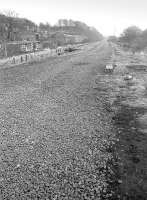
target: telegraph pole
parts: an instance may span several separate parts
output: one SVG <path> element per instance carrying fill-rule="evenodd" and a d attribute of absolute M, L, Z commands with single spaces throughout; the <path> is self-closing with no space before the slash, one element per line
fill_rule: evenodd
<path fill-rule="evenodd" d="M 4 52 L 4 56 L 7 57 L 7 48 L 6 37 L 7 33 L 6 35 L 7 29 L 6 24 L 4 27 L 4 35 L 3 40 Z"/>

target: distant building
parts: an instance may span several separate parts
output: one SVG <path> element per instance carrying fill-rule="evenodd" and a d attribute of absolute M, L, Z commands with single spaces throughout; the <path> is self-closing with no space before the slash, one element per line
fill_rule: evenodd
<path fill-rule="evenodd" d="M 64 34 L 65 38 L 66 44 L 72 44 L 76 42 L 75 39 L 74 35 Z"/>
<path fill-rule="evenodd" d="M 67 20 L 62 19 L 58 20 L 57 25 L 57 26 L 62 27 L 67 26 Z"/>
<path fill-rule="evenodd" d="M 27 52 L 30 52 L 37 51 L 43 48 L 42 47 L 42 46 L 40 42 L 38 41 L 28 41 L 20 43 L 20 48 L 21 52 L 25 52 L 23 53 Z"/>
<path fill-rule="evenodd" d="M 84 42 L 87 38 L 86 36 L 80 35 L 74 35 L 64 34 L 67 45 L 69 42 L 71 44 L 76 43 L 80 43 Z"/>
<path fill-rule="evenodd" d="M 76 26 L 76 25 L 73 20 L 69 20 L 68 22 L 68 26 L 72 26 L 72 27 Z"/>
<path fill-rule="evenodd" d="M 37 51 L 42 49 L 42 43 L 41 45 L 40 41 L 22 41 L 16 42 L 16 41 L 14 42 L 10 42 L 6 43 L 7 55 L 9 57 L 22 54 L 25 53 L 27 53 Z M 2 58 L 6 55 L 5 54 L 4 44 L 1 44 L 0 53 L 0 58 Z"/>
<path fill-rule="evenodd" d="M 85 36 L 81 35 L 75 35 L 75 42 L 77 43 L 81 43 L 85 41 L 83 40 L 89 39 Z"/>
<path fill-rule="evenodd" d="M 58 20 L 58 21 L 56 25 L 60 27 L 71 26 L 69 27 L 74 27 L 75 25 L 75 24 L 73 20 L 62 19 Z"/>

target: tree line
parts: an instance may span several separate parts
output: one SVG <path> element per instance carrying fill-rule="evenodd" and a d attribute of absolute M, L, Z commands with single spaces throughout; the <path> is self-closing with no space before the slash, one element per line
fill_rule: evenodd
<path fill-rule="evenodd" d="M 143 30 L 142 31 L 139 27 L 135 26 L 131 26 L 127 28 L 126 28 L 119 37 L 114 36 L 110 36 L 108 40 L 114 42 L 114 43 L 118 43 L 122 46 L 127 49 L 132 50 L 132 52 L 135 52 L 145 50 L 147 47 L 147 29 Z"/>
<path fill-rule="evenodd" d="M 19 18 L 17 13 L 14 11 L 9 10 L 5 11 L 0 11 L 0 41 L 6 42 L 13 41 L 17 41 L 22 40 L 22 35 L 27 34 L 33 35 L 40 34 L 43 40 L 44 38 L 44 34 L 49 35 L 56 32 L 62 32 L 73 35 L 82 35 L 87 36 L 88 40 L 87 42 L 90 41 L 94 41 L 102 39 L 104 37 L 95 29 L 90 27 L 86 24 L 82 22 L 64 19 L 65 20 L 60 20 L 64 26 L 56 25 L 52 26 L 48 23 L 41 23 L 38 25 L 31 21 L 27 19 L 21 18 Z"/>

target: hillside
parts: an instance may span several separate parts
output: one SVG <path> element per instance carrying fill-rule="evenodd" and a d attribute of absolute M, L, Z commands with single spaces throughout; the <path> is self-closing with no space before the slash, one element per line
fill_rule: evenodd
<path fill-rule="evenodd" d="M 91 27 L 90 27 L 84 23 L 79 21 L 67 20 L 68 23 L 64 25 L 63 24 L 59 24 L 55 26 L 51 27 L 51 31 L 56 31 L 61 32 L 68 35 L 80 35 L 86 37 L 87 42 L 97 41 L 102 39 L 103 38 L 102 34 L 98 32 L 95 28 Z M 69 24 L 70 21 L 72 21 L 72 24 Z M 61 21 L 60 19 L 59 22 Z"/>
<path fill-rule="evenodd" d="M 4 40 L 5 39 L 7 41 L 15 41 L 22 40 L 21 35 L 24 31 L 31 32 L 33 33 L 35 30 L 36 24 L 31 21 L 27 19 L 23 18 L 13 17 L 6 16 L 2 14 L 0 14 L 0 40 Z"/>
<path fill-rule="evenodd" d="M 65 40 L 66 38 L 66 43 L 72 43 L 80 41 L 83 42 L 88 42 L 100 40 L 102 39 L 102 35 L 95 29 L 88 26 L 84 23 L 78 21 L 66 20 L 63 21 L 70 22 L 72 21 L 72 24 L 60 24 L 53 26 L 48 25 L 50 24 L 44 24 L 42 23 L 38 26 L 33 22 L 27 19 L 23 18 L 15 17 L 11 17 L 1 14 L 0 15 L 0 40 L 12 41 L 31 40 L 36 40 L 35 35 L 38 34 L 40 35 L 40 39 L 43 40 L 50 40 L 53 35 L 57 33 L 59 33 L 64 34 Z M 81 37 L 78 37 L 78 41 L 77 39 L 77 35 Z M 62 22 L 63 20 L 58 20 L 60 21 Z"/>

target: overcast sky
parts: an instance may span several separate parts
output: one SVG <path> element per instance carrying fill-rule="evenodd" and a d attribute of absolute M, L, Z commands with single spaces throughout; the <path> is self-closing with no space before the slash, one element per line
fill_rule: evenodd
<path fill-rule="evenodd" d="M 56 23 L 59 18 L 64 18 L 82 21 L 86 23 L 91 26 L 93 26 L 98 29 L 101 33 L 105 35 L 105 36 L 114 34 L 117 35 L 121 33 L 123 29 L 130 25 L 134 25 L 138 26 L 143 29 L 147 28 L 147 0 L 0 0 L 0 9 L 3 10 L 10 10 L 8 9 L 14 10 L 18 13 L 20 17 L 25 17 L 33 21 L 38 24 L 40 22 L 48 22 L 52 25 Z"/>

